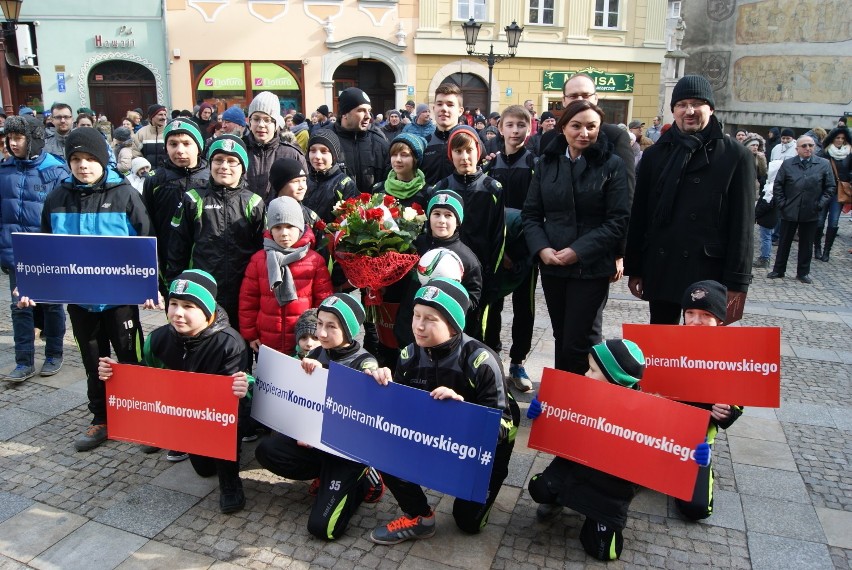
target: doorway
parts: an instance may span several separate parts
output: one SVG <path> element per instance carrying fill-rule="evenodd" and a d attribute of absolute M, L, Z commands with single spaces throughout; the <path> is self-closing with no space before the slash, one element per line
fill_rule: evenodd
<path fill-rule="evenodd" d="M 122 60 L 110 60 L 99 64 L 91 69 L 88 78 L 91 108 L 99 114 L 104 114 L 113 125 L 120 125 L 128 110 L 140 108 L 146 113 L 149 106 L 157 103 L 155 78 L 151 71 L 136 63 Z"/>
<path fill-rule="evenodd" d="M 462 92 L 464 107 L 472 109 L 479 108 L 486 117 L 490 113 L 489 96 L 489 91 L 487 83 L 480 76 L 470 73 L 455 73 L 444 79 L 443 83 L 452 83 L 458 85 Z"/>
<path fill-rule="evenodd" d="M 370 99 L 373 114 L 386 114 L 388 110 L 395 108 L 395 77 L 392 69 L 383 62 L 372 59 L 354 59 L 341 64 L 335 71 L 333 76 L 334 86 L 333 99 L 332 103 L 335 114 L 339 116 L 337 97 L 342 90 L 348 87 L 357 87 L 366 92 Z"/>

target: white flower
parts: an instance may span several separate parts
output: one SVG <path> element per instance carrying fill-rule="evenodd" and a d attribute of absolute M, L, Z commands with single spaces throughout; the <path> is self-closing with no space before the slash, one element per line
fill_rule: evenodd
<path fill-rule="evenodd" d="M 427 216 L 424 214 L 420 214 L 415 217 L 415 221 L 419 223 L 423 223 L 427 220 Z"/>
<path fill-rule="evenodd" d="M 405 207 L 402 213 L 403 219 L 410 222 L 415 220 L 417 216 L 416 210 L 410 207 Z"/>

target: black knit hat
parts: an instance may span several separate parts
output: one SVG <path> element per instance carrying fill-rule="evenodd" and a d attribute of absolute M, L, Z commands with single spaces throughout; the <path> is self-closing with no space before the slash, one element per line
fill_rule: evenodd
<path fill-rule="evenodd" d="M 43 123 L 31 115 L 21 115 L 8 117 L 5 124 L 4 131 L 6 135 L 13 134 L 25 135 L 28 144 L 27 149 L 27 158 L 30 159 L 39 155 L 44 147 L 44 140 L 45 136 Z M 7 150 L 10 151 L 8 137 L 6 141 Z"/>
<path fill-rule="evenodd" d="M 160 104 L 153 104 L 148 107 L 147 116 L 149 120 L 160 112 L 167 109 L 166 107 Z"/>
<path fill-rule="evenodd" d="M 794 138 L 796 137 L 795 132 L 792 128 L 782 128 L 780 136 L 783 137 L 787 136 L 788 137 Z"/>
<path fill-rule="evenodd" d="M 202 270 L 192 269 L 183 272 L 171 283 L 168 295 L 169 299 L 175 298 L 191 302 L 203 311 L 209 322 L 216 309 L 217 283 L 212 275 Z"/>
<path fill-rule="evenodd" d="M 554 119 L 556 118 L 554 114 L 549 111 L 544 111 L 540 116 L 538 121 L 543 122 L 549 119 Z"/>
<path fill-rule="evenodd" d="M 330 150 L 334 163 L 344 162 L 344 157 L 340 141 L 337 135 L 332 130 L 326 129 L 319 129 L 312 134 L 308 142 L 308 149 L 315 144 L 321 144 L 325 146 Z"/>
<path fill-rule="evenodd" d="M 371 104 L 370 99 L 364 91 L 356 87 L 349 87 L 341 92 L 338 97 L 338 110 L 340 115 L 344 115 L 359 106 L 365 104 Z"/>
<path fill-rule="evenodd" d="M 712 88 L 708 80 L 704 76 L 698 75 L 686 75 L 678 81 L 673 90 L 671 100 L 671 109 L 673 110 L 676 103 L 685 99 L 700 99 L 706 101 L 712 109 L 715 109 L 715 102 Z"/>
<path fill-rule="evenodd" d="M 188 135 L 196 143 L 200 156 L 204 148 L 204 138 L 197 124 L 189 119 L 177 119 L 168 123 L 163 130 L 163 135 L 164 141 L 167 145 L 168 138 L 173 135 L 182 134 Z"/>
<path fill-rule="evenodd" d="M 727 288 L 722 284 L 716 281 L 710 280 L 705 280 L 694 283 L 688 287 L 683 295 L 681 304 L 683 311 L 690 309 L 697 309 L 706 311 L 712 314 L 723 324 L 727 313 Z"/>
<path fill-rule="evenodd" d="M 132 135 L 131 130 L 125 127 L 120 127 L 114 130 L 113 136 L 114 140 L 118 142 L 125 142 L 129 140 Z"/>
<path fill-rule="evenodd" d="M 452 328 L 458 333 L 463 332 L 466 322 L 466 314 L 470 306 L 470 300 L 466 289 L 458 282 L 449 278 L 438 277 L 430 280 L 415 293 L 414 305 L 421 304 L 432 307 L 438 311 L 445 317 Z"/>
<path fill-rule="evenodd" d="M 66 139 L 65 150 L 65 155 L 69 163 L 74 152 L 83 152 L 91 154 L 106 171 L 109 160 L 109 154 L 106 141 L 101 133 L 97 130 L 93 128 L 82 127 L 73 129 Z"/>
<path fill-rule="evenodd" d="M 269 174 L 269 181 L 273 190 L 277 193 L 287 183 L 296 178 L 307 176 L 304 167 L 297 160 L 290 158 L 280 158 L 272 164 Z"/>
<path fill-rule="evenodd" d="M 604 375 L 610 382 L 630 388 L 638 389 L 638 384 L 642 377 L 645 366 L 644 356 L 640 348 L 633 341 L 621 339 L 611 339 L 593 346 L 590 353 Z"/>
<path fill-rule="evenodd" d="M 316 336 L 317 322 L 317 309 L 313 308 L 306 311 L 300 316 L 295 325 L 295 335 L 297 342 L 307 335 Z"/>
<path fill-rule="evenodd" d="M 327 117 L 331 114 L 327 105 L 320 105 L 316 110 L 316 112 L 326 117 Z"/>
<path fill-rule="evenodd" d="M 317 310 L 322 311 L 329 312 L 335 315 L 339 320 L 347 342 L 351 343 L 357 335 L 365 319 L 365 311 L 360 302 L 348 293 L 336 293 L 323 300 Z"/>

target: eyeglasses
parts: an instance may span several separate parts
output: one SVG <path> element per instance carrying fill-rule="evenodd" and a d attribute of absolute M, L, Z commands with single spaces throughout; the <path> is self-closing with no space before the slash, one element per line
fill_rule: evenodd
<path fill-rule="evenodd" d="M 250 120 L 251 120 L 252 124 L 259 125 L 272 125 L 275 121 L 273 118 L 269 117 L 252 116 Z"/>
<path fill-rule="evenodd" d="M 704 106 L 709 105 L 705 102 L 690 102 L 680 101 L 674 104 L 674 108 L 680 111 L 692 110 L 696 110 Z"/>
<path fill-rule="evenodd" d="M 596 93 L 589 93 L 585 92 L 583 93 L 572 93 L 564 94 L 564 98 L 570 100 L 577 100 L 582 99 L 587 100 L 596 95 Z"/>
<path fill-rule="evenodd" d="M 814 144 L 809 144 L 805 143 L 800 145 L 798 145 L 804 148 L 814 147 L 816 145 Z"/>
<path fill-rule="evenodd" d="M 241 166 L 241 162 L 235 158 L 216 157 L 211 160 L 211 164 L 216 167 L 219 167 L 225 165 L 232 169 Z"/>
<path fill-rule="evenodd" d="M 52 119 L 56 120 L 67 121 L 72 119 L 72 115 L 52 115 Z"/>

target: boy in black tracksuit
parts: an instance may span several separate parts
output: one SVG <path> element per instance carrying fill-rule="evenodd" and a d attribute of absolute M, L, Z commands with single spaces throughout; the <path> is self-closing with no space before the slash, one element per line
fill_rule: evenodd
<path fill-rule="evenodd" d="M 311 447 L 283 434 L 273 434 L 258 445 L 255 454 L 258 461 L 264 468 L 282 477 L 298 480 L 314 480 L 309 489 L 309 494 L 317 496 L 308 520 L 308 529 L 311 534 L 324 540 L 335 540 L 342 535 L 361 502 L 377 503 L 384 491 L 381 479 L 376 471 L 361 464 Z M 375 370 L 378 365 L 374 357 L 363 349 L 355 338 L 365 317 L 365 312 L 359 301 L 344 292 L 326 298 L 318 308 L 316 333 L 321 345 L 310 352 L 302 361 L 302 368 L 310 374 L 318 367 L 327 368 L 330 361 L 364 372 Z"/>
<path fill-rule="evenodd" d="M 238 328 L 238 309 L 240 289 L 245 270 L 253 254 L 262 248 L 263 233 L 266 229 L 265 206 L 261 197 L 247 189 L 245 185 L 245 173 L 248 167 L 248 156 L 242 139 L 232 135 L 222 135 L 211 144 L 208 151 L 211 175 L 209 186 L 188 190 L 184 195 L 171 223 L 173 231 L 169 244 L 166 278 L 171 281 L 188 268 L 201 269 L 210 273 L 218 283 L 217 302 L 225 309 L 232 327 Z"/>
<path fill-rule="evenodd" d="M 457 498 L 453 506 L 453 516 L 458 527 L 466 533 L 476 534 L 486 525 L 491 508 L 506 476 L 519 420 L 518 406 L 507 389 L 500 360 L 487 346 L 463 333 L 468 302 L 467 292 L 458 282 L 444 278 L 434 278 L 416 292 L 412 326 L 417 341 L 403 349 L 395 373 L 384 367 L 373 374 L 377 382 L 386 386 L 389 381 L 428 391 L 434 399 L 455 399 L 501 410 L 502 414 L 492 472 L 485 504 Z M 435 515 L 421 486 L 383 473 L 385 483 L 394 496 L 403 512 L 403 516 L 373 530 L 369 539 L 380 544 L 394 544 L 413 538 L 428 538 L 435 534 Z"/>
<path fill-rule="evenodd" d="M 566 506 L 586 516 L 579 538 L 585 551 L 594 558 L 606 561 L 618 559 L 623 549 L 622 531 L 626 525 L 629 507 L 639 488 L 636 484 L 577 462 L 556 456 L 544 472 L 533 476 L 528 485 L 530 495 L 539 505 L 536 515 L 538 522 L 546 522 L 558 516 Z M 645 359 L 639 347 L 630 340 L 612 339 L 593 346 L 589 354 L 589 369 L 584 376 L 638 390 L 644 367 Z M 696 447 L 695 460 L 700 465 L 709 463 L 710 448 L 705 442 Z M 527 416 L 534 420 L 540 415 L 544 406 L 535 397 L 528 408 Z"/>
<path fill-rule="evenodd" d="M 684 293 L 681 304 L 684 314 L 684 326 L 723 326 L 727 310 L 727 290 L 725 286 L 715 281 L 708 280 L 691 284 Z M 713 514 L 713 491 L 714 477 L 711 463 L 700 468 L 692 499 L 688 502 L 676 498 L 675 503 L 679 511 L 689 520 L 702 520 Z M 742 415 L 744 407 L 730 404 L 709 404 L 684 402 L 697 407 L 709 410 L 711 415 L 706 438 L 708 444 L 712 447 L 719 429 L 727 429 Z"/>
<path fill-rule="evenodd" d="M 184 193 L 192 188 L 198 190 L 207 187 L 210 176 L 207 161 L 203 158 L 204 138 L 196 124 L 189 120 L 183 119 L 169 122 L 164 129 L 164 142 L 168 157 L 163 166 L 159 168 L 150 176 L 145 178 L 142 193 L 142 197 L 150 217 L 157 240 L 160 294 L 167 296 L 169 282 L 165 280 L 169 240 L 173 232 L 171 222 L 176 210 L 180 205 Z"/>
<path fill-rule="evenodd" d="M 505 238 L 505 218 L 503 190 L 501 184 L 483 173 L 478 164 L 483 154 L 481 142 L 475 131 L 467 125 L 459 125 L 451 131 L 448 142 L 449 157 L 453 162 L 456 172 L 434 185 L 430 197 L 440 190 L 450 189 L 462 196 L 464 209 L 469 219 L 463 226 L 461 232 L 461 241 L 473 251 L 481 263 L 483 276 L 482 295 L 478 309 L 468 320 L 465 332 L 477 340 L 484 340 L 490 303 L 496 298 L 499 285 L 495 276 L 502 260 Z"/>
<path fill-rule="evenodd" d="M 519 105 L 514 105 L 505 109 L 501 116 L 499 126 L 504 143 L 503 151 L 498 153 L 484 168 L 485 172 L 500 183 L 503 189 L 504 204 L 507 209 L 522 210 L 533 177 L 536 158 L 524 145 L 532 118 L 527 109 Z M 517 389 L 524 392 L 531 390 L 533 386 L 523 366 L 524 361 L 531 348 L 535 310 L 535 292 L 538 276 L 538 264 L 532 263 L 524 278 L 512 292 L 512 345 L 509 353 L 510 359 L 509 377 Z M 485 342 L 499 354 L 501 348 L 500 333 L 502 325 L 501 320 L 504 298 L 498 294 L 492 304 L 489 312 Z M 506 251 L 503 266 L 518 264 L 518 268 L 527 267 L 525 259 L 514 259 Z M 525 242 L 525 237 L 514 236 L 514 241 Z M 507 240 L 507 249 L 511 246 Z M 529 251 L 524 251 L 530 257 Z"/>
<path fill-rule="evenodd" d="M 245 342 L 236 330 L 229 326 L 227 314 L 215 301 L 217 285 L 215 280 L 209 273 L 199 270 L 186 270 L 174 280 L 168 292 L 168 313 L 170 324 L 161 326 L 149 335 L 144 345 L 143 364 L 152 367 L 189 372 L 233 376 L 232 391 L 239 398 L 246 397 L 251 378 L 245 373 L 251 361 Z M 203 477 L 218 475 L 220 494 L 220 511 L 227 514 L 241 510 L 246 503 L 239 471 L 240 438 L 237 436 L 237 459 L 232 461 L 191 454 L 189 458 L 195 471 Z M 116 363 L 110 358 L 101 358 L 98 369 L 100 379 L 106 381 L 112 374 L 111 364 Z"/>

